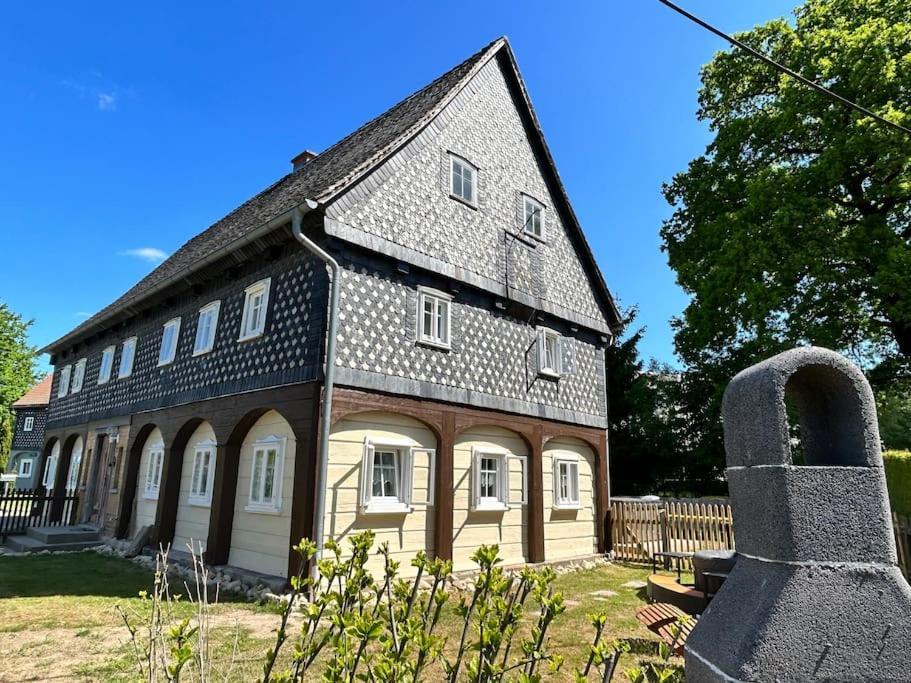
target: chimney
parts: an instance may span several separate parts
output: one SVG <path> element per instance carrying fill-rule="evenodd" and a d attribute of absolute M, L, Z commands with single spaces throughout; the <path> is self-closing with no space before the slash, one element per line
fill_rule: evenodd
<path fill-rule="evenodd" d="M 311 150 L 305 150 L 291 160 L 293 171 L 297 171 L 313 159 L 319 155 Z"/>

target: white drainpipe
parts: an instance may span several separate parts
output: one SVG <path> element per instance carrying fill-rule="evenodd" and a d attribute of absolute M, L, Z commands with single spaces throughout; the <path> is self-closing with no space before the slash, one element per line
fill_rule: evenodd
<path fill-rule="evenodd" d="M 331 286 L 329 304 L 323 402 L 321 415 L 320 436 L 317 457 L 317 476 L 314 507 L 315 520 L 314 531 L 317 553 L 311 564 L 311 575 L 315 576 L 317 571 L 317 561 L 321 558 L 323 550 L 325 496 L 329 451 L 329 444 L 336 352 L 336 337 L 340 283 L 340 266 L 335 259 L 302 232 L 301 227 L 303 213 L 300 208 L 295 208 L 292 213 L 292 231 L 295 238 L 309 251 L 328 265 L 331 272 Z M 305 203 L 308 210 L 316 209 L 318 205 L 315 201 L 307 199 Z"/>

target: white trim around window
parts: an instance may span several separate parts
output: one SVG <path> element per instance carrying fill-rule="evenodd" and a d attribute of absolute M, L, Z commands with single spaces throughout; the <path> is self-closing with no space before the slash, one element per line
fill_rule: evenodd
<path fill-rule="evenodd" d="M 450 196 L 473 207 L 477 207 L 478 168 L 465 159 L 449 152 L 450 164 L 449 162 L 450 178 L 449 188 Z"/>
<path fill-rule="evenodd" d="M 199 309 L 199 313 L 193 355 L 194 357 L 208 353 L 213 351 L 220 309 L 220 301 L 213 301 Z"/>
<path fill-rule="evenodd" d="M 412 512 L 415 505 L 432 506 L 435 477 L 435 450 L 402 442 L 384 440 L 377 443 L 365 438 L 362 460 L 359 493 L 359 510 L 365 514 L 399 514 Z M 415 472 L 419 468 L 425 476 L 426 484 L 418 487 L 427 493 L 422 499 L 415 499 Z"/>
<path fill-rule="evenodd" d="M 523 193 L 523 219 L 522 230 L 524 233 L 542 241 L 545 241 L 545 207 L 540 202 L 529 195 Z"/>
<path fill-rule="evenodd" d="M 240 335 L 238 341 L 245 341 L 262 336 L 265 330 L 271 282 L 271 278 L 266 278 L 255 283 L 246 288 L 241 324 Z"/>
<path fill-rule="evenodd" d="M 280 514 L 282 505 L 282 486 L 284 462 L 287 439 L 276 435 L 271 435 L 254 443 L 248 500 L 245 511 L 255 513 Z"/>
<path fill-rule="evenodd" d="M 81 358 L 74 366 L 70 393 L 74 394 L 79 392 L 83 388 L 87 358 Z"/>
<path fill-rule="evenodd" d="M 20 460 L 18 466 L 18 477 L 30 477 L 32 473 L 33 462 L 34 462 L 32 458 L 27 458 Z"/>
<path fill-rule="evenodd" d="M 561 353 L 560 334 L 550 328 L 540 327 L 537 330 L 537 347 L 538 369 L 539 375 L 551 377 L 559 377 L 561 373 Z"/>
<path fill-rule="evenodd" d="M 451 331 L 452 297 L 442 292 L 428 288 L 420 287 L 418 291 L 417 316 L 417 338 L 420 343 L 444 349 L 451 349 Z"/>
<path fill-rule="evenodd" d="M 157 500 L 159 495 L 164 456 L 164 449 L 163 444 L 153 444 L 149 449 L 144 492 L 144 499 Z"/>
<path fill-rule="evenodd" d="M 553 508 L 558 509 L 581 509 L 579 461 L 578 456 L 565 454 L 553 457 Z"/>
<path fill-rule="evenodd" d="M 176 356 L 177 349 L 181 325 L 181 318 L 177 317 L 168 321 L 163 325 L 162 332 L 158 363 L 158 367 L 164 366 L 173 362 Z"/>
<path fill-rule="evenodd" d="M 72 367 L 71 365 L 66 365 L 60 370 L 57 395 L 58 398 L 65 397 L 69 391 L 70 380 Z"/>
<path fill-rule="evenodd" d="M 105 348 L 102 353 L 97 384 L 101 385 L 108 382 L 110 379 L 113 367 L 113 360 L 116 347 L 112 345 Z"/>
<path fill-rule="evenodd" d="M 481 512 L 501 512 L 509 509 L 509 454 L 504 451 L 474 449 L 472 459 L 471 486 L 472 490 L 471 501 L 471 510 Z"/>
<path fill-rule="evenodd" d="M 190 505 L 207 507 L 211 506 L 212 492 L 216 462 L 216 443 L 210 439 L 197 443 L 195 447 L 191 473 L 190 489 L 188 499 Z"/>
<path fill-rule="evenodd" d="M 132 374 L 135 356 L 137 341 L 137 337 L 131 337 L 122 342 L 120 362 L 118 370 L 118 378 L 120 379 L 128 377 Z"/>
<path fill-rule="evenodd" d="M 28 416 L 24 418 L 23 425 L 23 432 L 31 432 L 34 427 L 34 416 Z"/>

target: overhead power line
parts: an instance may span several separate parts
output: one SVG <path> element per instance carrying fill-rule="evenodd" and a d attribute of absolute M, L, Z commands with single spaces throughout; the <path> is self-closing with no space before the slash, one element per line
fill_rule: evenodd
<path fill-rule="evenodd" d="M 718 36 L 738 48 L 778 70 L 785 73 L 807 86 L 868 117 L 911 136 L 911 129 L 894 122 L 854 102 L 811 80 L 729 35 L 682 8 L 669 0 L 658 0 L 663 4 L 705 29 Z"/>

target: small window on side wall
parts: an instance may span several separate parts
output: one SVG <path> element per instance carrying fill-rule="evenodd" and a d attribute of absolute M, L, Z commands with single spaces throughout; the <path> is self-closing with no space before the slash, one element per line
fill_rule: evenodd
<path fill-rule="evenodd" d="M 74 367 L 71 385 L 71 393 L 78 393 L 83 387 L 86 365 L 87 359 L 83 358 L 78 361 L 74 366 Z"/>
<path fill-rule="evenodd" d="M 494 452 L 482 450 L 474 450 L 472 458 L 471 487 L 472 486 L 471 509 L 475 511 L 507 511 L 511 503 L 522 505 L 527 503 L 527 484 L 526 457 L 504 452 Z"/>
<path fill-rule="evenodd" d="M 20 461 L 18 473 L 20 477 L 30 477 L 32 473 L 33 459 L 24 459 Z"/>
<path fill-rule="evenodd" d="M 211 441 L 205 441 L 197 444 L 194 453 L 189 499 L 190 505 L 207 506 L 211 504 L 212 488 L 215 469 L 215 443 Z"/>
<path fill-rule="evenodd" d="M 245 298 L 241 322 L 241 328 L 239 341 L 244 341 L 258 337 L 264 334 L 268 304 L 271 279 L 267 278 L 251 285 L 245 291 Z"/>
<path fill-rule="evenodd" d="M 101 360 L 99 371 L 98 382 L 99 385 L 109 382 L 113 367 L 113 359 L 115 351 L 115 346 L 108 346 L 103 350 Z"/>
<path fill-rule="evenodd" d="M 34 417 L 32 416 L 24 418 L 23 429 L 24 432 L 31 432 L 34 427 Z"/>
<path fill-rule="evenodd" d="M 575 373 L 576 357 L 576 351 L 575 340 L 570 337 L 564 337 L 555 331 L 548 328 L 537 328 L 536 336 L 538 374 L 545 377 L 557 378 Z"/>
<path fill-rule="evenodd" d="M 220 308 L 220 301 L 214 301 L 200 309 L 193 354 L 195 356 L 204 354 L 210 352 L 214 347 L 215 336 Z"/>
<path fill-rule="evenodd" d="M 282 504 L 281 492 L 286 439 L 278 436 L 271 436 L 255 443 L 252 457 L 249 502 L 245 509 L 249 512 L 256 512 L 276 514 L 280 512 Z"/>
<path fill-rule="evenodd" d="M 545 225 L 544 216 L 544 207 L 538 201 L 527 195 L 523 195 L 523 231 L 527 234 L 531 235 L 542 241 L 545 237 L 544 229 Z"/>
<path fill-rule="evenodd" d="M 155 445 L 150 448 L 147 465 L 144 492 L 145 499 L 157 499 L 159 495 L 164 455 L 163 445 Z"/>
<path fill-rule="evenodd" d="M 362 461 L 359 502 L 363 513 L 405 513 L 411 511 L 413 505 L 433 505 L 433 495 L 435 450 L 401 444 L 389 444 L 375 443 L 365 439 Z"/>
<path fill-rule="evenodd" d="M 579 460 L 575 458 L 563 456 L 554 458 L 553 486 L 554 508 L 571 509 L 576 509 L 580 507 Z"/>
<path fill-rule="evenodd" d="M 175 359 L 181 324 L 181 318 L 178 317 L 166 322 L 163 327 L 158 364 L 159 367 L 172 363 Z"/>
<path fill-rule="evenodd" d="M 418 338 L 420 342 L 443 348 L 450 348 L 451 328 L 451 297 L 435 290 L 421 289 L 418 294 Z"/>
<path fill-rule="evenodd" d="M 67 365 L 62 368 L 60 372 L 58 386 L 57 397 L 61 398 L 66 396 L 69 390 L 72 365 Z"/>
<path fill-rule="evenodd" d="M 476 206 L 477 184 L 477 169 L 465 160 L 454 155 L 450 155 L 450 192 L 451 196 L 473 206 Z"/>
<path fill-rule="evenodd" d="M 132 373 L 134 361 L 137 339 L 135 336 L 126 340 L 122 343 L 120 363 L 118 373 L 118 378 L 124 378 L 129 377 Z"/>

